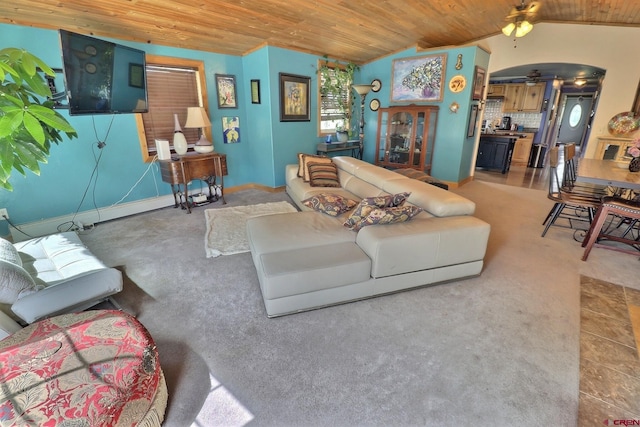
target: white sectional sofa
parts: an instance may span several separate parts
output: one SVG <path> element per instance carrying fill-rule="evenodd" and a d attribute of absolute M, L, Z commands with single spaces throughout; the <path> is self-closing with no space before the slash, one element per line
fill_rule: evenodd
<path fill-rule="evenodd" d="M 313 187 L 298 176 L 298 165 L 288 165 L 286 169 L 286 191 L 302 212 L 251 218 L 246 225 L 252 257 L 257 271 L 267 315 L 271 317 L 367 298 L 392 292 L 479 275 L 482 269 L 490 230 L 489 224 L 473 216 L 476 205 L 471 201 L 441 188 L 415 180 L 351 157 L 333 157 L 333 163 L 337 166 L 340 188 Z M 363 227 L 357 232 L 342 226 L 350 211 L 335 217 L 308 208 L 303 201 L 315 195 L 326 193 L 336 194 L 357 201 L 367 197 L 404 193 L 410 193 L 405 204 L 419 207 L 424 210 L 407 222 Z"/>
<path fill-rule="evenodd" d="M 0 239 L 0 311 L 5 312 L 0 315 L 0 337 L 15 330 L 9 329 L 3 334 L 1 326 L 12 318 L 26 324 L 58 314 L 84 310 L 121 291 L 123 284 L 122 274 L 118 269 L 108 267 L 88 250 L 75 232 L 64 232 L 47 236 L 35 238 L 13 244 L 4 239 Z"/>

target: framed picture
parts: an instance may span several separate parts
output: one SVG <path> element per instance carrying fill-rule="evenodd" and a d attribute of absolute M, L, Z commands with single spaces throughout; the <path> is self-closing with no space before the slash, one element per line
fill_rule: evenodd
<path fill-rule="evenodd" d="M 235 76 L 231 75 L 215 74 L 218 103 L 218 108 L 237 108 L 236 85 Z"/>
<path fill-rule="evenodd" d="M 392 70 L 391 102 L 418 102 L 441 101 L 443 97 L 443 91 L 444 85 L 447 54 L 440 54 L 420 57 L 414 57 L 397 59 L 393 61 Z"/>
<path fill-rule="evenodd" d="M 260 80 L 256 79 L 251 79 L 250 84 L 251 102 L 254 104 L 260 104 Z"/>
<path fill-rule="evenodd" d="M 472 100 L 481 100 L 484 92 L 486 74 L 486 70 L 477 66 L 476 65 L 475 69 L 473 85 L 473 95 Z"/>
<path fill-rule="evenodd" d="M 142 64 L 133 63 L 129 63 L 129 87 L 144 88 L 144 69 Z"/>
<path fill-rule="evenodd" d="M 239 117 L 222 117 L 223 135 L 223 142 L 226 144 L 236 143 L 240 143 L 240 136 Z"/>
<path fill-rule="evenodd" d="M 280 87 L 280 121 L 310 121 L 310 77 L 281 73 L 279 73 Z"/>
<path fill-rule="evenodd" d="M 469 119 L 467 137 L 473 137 L 475 134 L 476 125 L 478 113 L 479 110 L 478 105 L 472 105 L 471 108 Z"/>
<path fill-rule="evenodd" d="M 634 101 L 632 107 L 631 111 L 633 111 L 637 117 L 640 117 L 640 82 L 639 82 Z"/>

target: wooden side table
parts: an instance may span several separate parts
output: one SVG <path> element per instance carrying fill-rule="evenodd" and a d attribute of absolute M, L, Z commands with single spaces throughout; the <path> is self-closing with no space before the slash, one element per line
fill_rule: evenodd
<path fill-rule="evenodd" d="M 159 161 L 162 180 L 170 184 L 174 198 L 175 204 L 175 208 L 179 206 L 191 213 L 191 206 L 198 206 L 214 202 L 220 199 L 226 204 L 224 197 L 224 189 L 223 176 L 228 174 L 226 159 L 226 155 L 218 153 L 208 153 L 204 154 L 194 153 L 190 153 L 181 156 L 176 160 L 163 160 Z M 197 200 L 188 194 L 188 183 L 196 179 L 207 183 L 209 193 L 204 200 Z"/>

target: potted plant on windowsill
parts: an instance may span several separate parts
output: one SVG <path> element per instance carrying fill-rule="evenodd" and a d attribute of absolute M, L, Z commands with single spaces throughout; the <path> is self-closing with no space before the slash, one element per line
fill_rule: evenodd
<path fill-rule="evenodd" d="M 51 143 L 61 143 L 63 132 L 69 139 L 77 136 L 74 128 L 53 108 L 54 104 L 49 86 L 39 71 L 49 76 L 55 76 L 55 72 L 39 58 L 23 49 L 13 48 L 0 49 L 0 187 L 12 191 L 9 179 L 13 169 L 24 175 L 26 168 L 39 176 L 40 169 L 39 163 L 46 163 L 50 152 Z"/>
<path fill-rule="evenodd" d="M 354 80 L 354 72 L 360 69 L 355 63 L 351 62 L 343 63 L 337 60 L 329 60 L 326 54 L 324 60 L 319 69 L 319 75 L 320 95 L 323 100 L 341 100 L 344 102 L 334 102 L 333 105 L 341 116 L 342 124 L 336 127 L 336 136 L 339 142 L 347 142 L 350 135 L 350 121 L 355 100 L 351 90 L 351 85 Z M 342 72 L 335 72 L 334 69 L 340 69 Z"/>

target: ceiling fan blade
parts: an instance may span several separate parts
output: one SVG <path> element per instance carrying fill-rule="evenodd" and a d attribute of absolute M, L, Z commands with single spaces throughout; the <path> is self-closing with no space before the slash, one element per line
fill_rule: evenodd
<path fill-rule="evenodd" d="M 536 1 L 532 1 L 526 5 L 523 1 L 521 5 L 513 6 L 510 12 L 505 19 L 507 20 L 511 20 L 514 18 L 521 16 L 530 16 L 534 15 L 539 11 L 540 3 Z"/>

